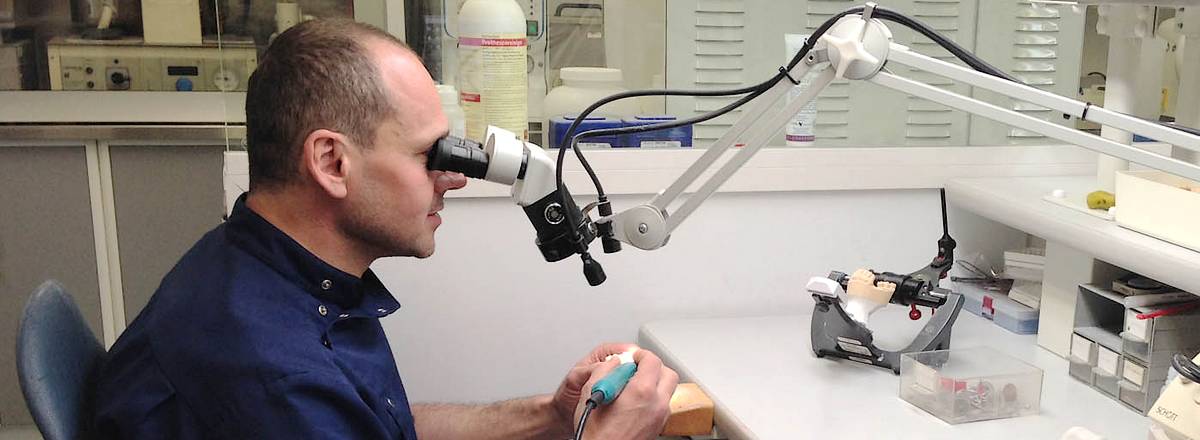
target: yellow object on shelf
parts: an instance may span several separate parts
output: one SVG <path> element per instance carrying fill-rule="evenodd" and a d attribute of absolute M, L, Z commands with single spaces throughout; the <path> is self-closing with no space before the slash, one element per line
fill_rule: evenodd
<path fill-rule="evenodd" d="M 1116 206 L 1116 198 L 1114 194 L 1106 191 L 1095 191 L 1088 194 L 1086 199 L 1088 208 L 1093 209 L 1102 209 L 1106 210 L 1109 208 Z"/>

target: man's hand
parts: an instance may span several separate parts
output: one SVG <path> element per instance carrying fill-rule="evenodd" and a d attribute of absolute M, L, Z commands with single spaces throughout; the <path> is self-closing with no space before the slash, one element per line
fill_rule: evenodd
<path fill-rule="evenodd" d="M 589 417 L 584 439 L 655 439 L 661 431 L 669 414 L 669 403 L 678 381 L 678 375 L 672 369 L 665 367 L 657 356 L 647 350 L 637 349 L 634 353 L 634 362 L 638 365 L 637 370 L 617 399 L 608 405 L 594 409 Z M 607 361 L 602 360 L 609 355 L 621 353 L 638 348 L 631 344 L 606 344 L 595 350 L 569 373 L 555 397 L 556 407 L 560 407 L 559 397 L 575 399 L 572 408 L 571 424 L 574 425 L 582 414 L 583 407 L 592 386 L 619 365 L 619 360 L 615 358 Z M 581 386 L 574 386 L 585 373 L 586 379 Z"/>
<path fill-rule="evenodd" d="M 567 432 L 574 433 L 574 416 L 578 405 L 581 399 L 585 399 L 583 387 L 587 384 L 594 370 L 603 363 L 608 356 L 622 353 L 637 348 L 635 344 L 621 343 L 607 343 L 599 346 L 573 366 L 566 376 L 553 396 L 554 407 Z"/>
<path fill-rule="evenodd" d="M 603 362 L 608 356 L 638 349 L 634 344 L 605 344 L 596 348 L 570 370 L 553 396 L 545 395 L 506 401 L 488 405 L 414 404 L 412 408 L 419 438 L 432 440 L 447 439 L 560 439 L 572 436 L 583 404 L 593 384 L 618 365 L 618 361 Z M 587 439 L 654 439 L 662 429 L 669 411 L 669 401 L 679 377 L 673 371 L 664 367 L 657 357 L 645 350 L 637 350 L 634 355 L 638 370 L 616 401 L 608 406 L 595 410 L 589 418 Z"/>

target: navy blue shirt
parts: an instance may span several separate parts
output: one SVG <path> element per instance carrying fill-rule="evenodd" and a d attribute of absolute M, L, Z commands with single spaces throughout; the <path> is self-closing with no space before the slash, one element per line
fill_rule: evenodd
<path fill-rule="evenodd" d="M 417 439 L 407 396 L 379 320 L 400 306 L 371 271 L 358 278 L 328 265 L 247 207 L 242 195 L 227 222 L 206 234 L 165 277 L 147 306 L 118 339 L 100 373 L 95 424 L 103 438 L 144 439 L 231 439 L 294 438 Z"/>

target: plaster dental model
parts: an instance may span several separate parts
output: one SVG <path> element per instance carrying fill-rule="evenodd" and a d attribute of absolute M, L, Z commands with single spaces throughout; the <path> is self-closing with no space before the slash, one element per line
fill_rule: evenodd
<path fill-rule="evenodd" d="M 896 288 L 895 283 L 881 282 L 876 285 L 874 272 L 864 269 L 858 269 L 852 275 L 847 287 L 847 298 L 845 310 L 854 320 L 866 325 L 870 314 L 889 302 Z"/>

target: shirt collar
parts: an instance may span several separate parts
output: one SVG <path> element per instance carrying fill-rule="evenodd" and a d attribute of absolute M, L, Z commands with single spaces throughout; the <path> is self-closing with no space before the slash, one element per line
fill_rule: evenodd
<path fill-rule="evenodd" d="M 369 269 L 360 277 L 349 274 L 334 267 L 319 258 L 246 205 L 247 192 L 238 198 L 226 224 L 226 233 L 231 242 L 256 257 L 320 301 L 337 307 L 326 314 L 329 319 L 352 317 L 381 317 L 392 313 L 401 306 L 373 272 Z"/>

